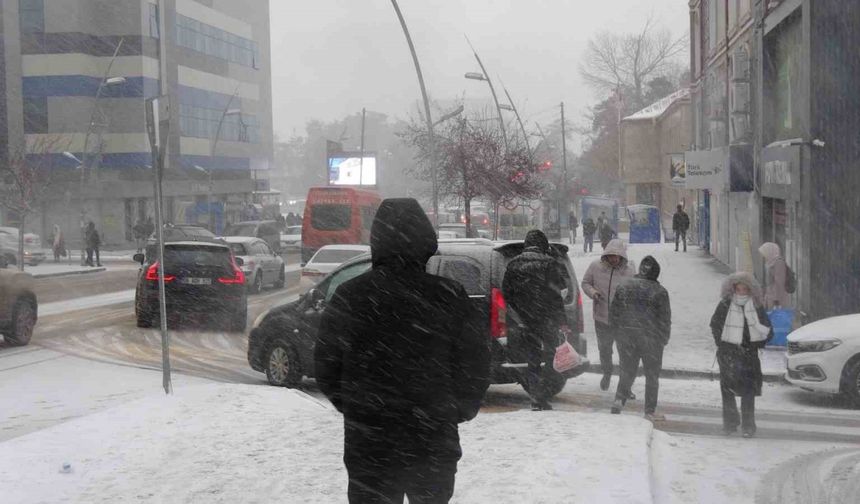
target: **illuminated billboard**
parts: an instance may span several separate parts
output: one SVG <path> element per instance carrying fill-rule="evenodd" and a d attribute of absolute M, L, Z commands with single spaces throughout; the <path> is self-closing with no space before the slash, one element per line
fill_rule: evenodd
<path fill-rule="evenodd" d="M 377 183 L 377 161 L 375 156 L 366 152 L 363 161 L 360 153 L 329 153 L 328 161 L 329 185 L 344 186 L 375 186 Z"/>

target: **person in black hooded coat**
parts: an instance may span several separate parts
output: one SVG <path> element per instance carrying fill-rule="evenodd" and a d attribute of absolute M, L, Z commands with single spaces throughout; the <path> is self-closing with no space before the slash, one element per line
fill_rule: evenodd
<path fill-rule="evenodd" d="M 550 246 L 547 237 L 539 230 L 530 230 L 524 241 L 524 251 L 507 265 L 502 288 L 504 298 L 523 321 L 526 333 L 523 339 L 528 365 L 526 376 L 526 382 L 532 401 L 532 407 L 535 411 L 552 409 L 548 401 L 548 393 L 544 384 L 545 374 L 552 371 L 552 361 L 556 347 L 560 344 L 560 330 L 567 322 L 561 290 L 565 286 L 565 282 L 561 267 L 555 258 L 550 255 Z"/>
<path fill-rule="evenodd" d="M 315 353 L 316 381 L 329 400 L 344 416 L 345 443 L 344 458 L 349 477 L 348 495 L 350 503 L 402 503 L 405 494 L 412 503 L 446 503 L 453 494 L 455 472 L 461 453 L 457 424 L 475 418 L 489 383 L 489 338 L 476 310 L 472 309 L 468 295 L 460 283 L 424 272 L 428 261 L 437 251 L 436 235 L 423 210 L 414 199 L 387 199 L 382 202 L 371 228 L 372 270 L 340 285 L 323 313 Z"/>
<path fill-rule="evenodd" d="M 640 360 L 643 366 L 646 379 L 645 416 L 650 419 L 657 419 L 656 411 L 663 351 L 669 340 L 671 331 L 671 310 L 668 292 L 658 281 L 661 270 L 659 263 L 651 256 L 647 256 L 641 261 L 638 275 L 625 281 L 617 290 L 609 311 L 610 325 L 616 328 L 616 343 L 618 344 L 621 370 L 616 396 L 611 412 L 616 414 L 620 412 L 631 392 L 631 387 L 636 377 Z"/>

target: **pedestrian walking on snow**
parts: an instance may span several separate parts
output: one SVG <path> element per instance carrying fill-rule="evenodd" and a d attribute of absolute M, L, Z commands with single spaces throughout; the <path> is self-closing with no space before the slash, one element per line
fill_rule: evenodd
<path fill-rule="evenodd" d="M 683 206 L 679 204 L 676 212 L 673 216 L 673 230 L 675 237 L 675 252 L 679 251 L 679 242 L 683 242 L 683 251 L 687 253 L 687 235 L 690 225 L 690 219 L 687 213 L 683 210 Z"/>
<path fill-rule="evenodd" d="M 669 340 L 671 331 L 671 310 L 668 292 L 658 281 L 661 270 L 659 263 L 651 256 L 646 256 L 640 264 L 639 273 L 633 278 L 624 281 L 618 288 L 610 308 L 610 325 L 615 328 L 620 361 L 621 372 L 615 399 L 611 411 L 614 415 L 620 413 L 631 393 L 631 387 L 636 377 L 640 360 L 643 366 L 646 380 L 645 405 L 644 411 L 646 419 L 659 421 L 663 417 L 655 415 L 659 389 L 659 376 L 662 369 L 662 361 L 663 351 Z"/>
<path fill-rule="evenodd" d="M 570 240 L 571 245 L 575 244 L 577 233 L 577 229 L 579 226 L 579 222 L 575 213 L 571 211 L 569 214 L 569 218 Z"/>
<path fill-rule="evenodd" d="M 591 263 L 584 276 L 581 285 L 584 293 L 593 300 L 593 313 L 600 357 L 600 363 L 603 377 L 600 383 L 601 390 L 608 390 L 613 372 L 613 365 L 612 360 L 616 329 L 610 325 L 609 315 L 610 305 L 615 295 L 617 289 L 625 279 L 632 278 L 635 274 L 634 266 L 628 261 L 626 244 L 618 238 L 609 242 L 600 259 Z"/>
<path fill-rule="evenodd" d="M 588 253 L 593 251 L 594 236 L 597 230 L 597 227 L 594 221 L 591 217 L 588 217 L 583 220 L 583 224 L 584 252 Z"/>
<path fill-rule="evenodd" d="M 503 281 L 503 295 L 508 304 L 521 318 L 525 327 L 525 335 L 523 339 L 528 365 L 526 376 L 526 383 L 532 402 L 532 409 L 536 411 L 552 409 L 546 387 L 546 373 L 553 372 L 552 364 L 556 347 L 560 344 L 560 331 L 566 324 L 566 317 L 561 290 L 566 284 L 565 277 L 558 262 L 551 254 L 549 242 L 544 233 L 539 230 L 532 230 L 527 233 L 524 243 L 524 251 L 508 264 Z"/>
<path fill-rule="evenodd" d="M 606 250 L 610 241 L 617 237 L 617 233 L 611 226 L 608 221 L 604 220 L 603 224 L 600 226 L 599 233 L 602 247 L 604 251 Z"/>
<path fill-rule="evenodd" d="M 790 308 L 791 304 L 791 295 L 794 291 L 793 283 L 795 282 L 794 275 L 791 271 L 782 255 L 779 245 L 771 242 L 766 242 L 759 249 L 760 255 L 764 258 L 766 268 L 764 302 L 765 308 L 769 310 L 776 308 Z"/>
<path fill-rule="evenodd" d="M 97 230 L 96 230 L 94 222 L 89 221 L 85 231 L 85 238 L 87 255 L 86 264 L 92 267 L 97 265 L 97 266 L 101 267 L 100 258 L 100 250 L 101 238 Z M 95 264 L 93 261 L 95 254 Z"/>
<path fill-rule="evenodd" d="M 734 433 L 740 425 L 744 437 L 753 437 L 756 431 L 755 416 L 755 397 L 761 395 L 763 380 L 759 352 L 773 336 L 771 324 L 763 305 L 760 287 L 752 276 L 745 272 L 739 272 L 727 277 L 721 292 L 722 297 L 713 315 L 710 325 L 717 349 L 717 359 L 720 370 L 720 384 L 723 412 L 723 429 L 726 436 Z M 735 396 L 741 397 L 741 411 L 739 416 Z"/>
<path fill-rule="evenodd" d="M 66 252 L 64 235 L 59 225 L 54 225 L 51 239 L 53 256 L 54 256 L 54 262 L 56 263 L 60 262 L 60 258 L 65 256 Z"/>
<path fill-rule="evenodd" d="M 413 199 L 389 199 L 382 201 L 371 228 L 372 270 L 338 286 L 322 313 L 318 342 L 315 349 L 315 375 L 320 388 L 344 418 L 344 461 L 349 476 L 348 497 L 350 503 L 402 503 L 405 495 L 410 502 L 447 503 L 453 494 L 455 473 L 461 454 L 457 424 L 475 418 L 489 383 L 489 347 L 481 314 L 473 309 L 465 289 L 458 282 L 426 273 L 426 264 L 437 250 L 436 233 L 420 205 Z"/>

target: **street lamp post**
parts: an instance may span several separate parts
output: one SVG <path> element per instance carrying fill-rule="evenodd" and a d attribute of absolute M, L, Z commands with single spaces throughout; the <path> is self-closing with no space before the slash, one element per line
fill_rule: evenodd
<path fill-rule="evenodd" d="M 486 81 L 490 89 L 497 111 L 499 117 L 500 130 L 502 134 L 506 151 L 509 149 L 504 120 L 501 113 L 502 108 L 501 107 L 491 79 L 488 74 L 485 67 L 475 49 L 467 37 L 467 41 L 481 69 L 481 73 L 475 72 L 469 72 L 465 74 L 465 78 L 473 80 Z"/>
<path fill-rule="evenodd" d="M 425 118 L 429 137 L 430 159 L 430 167 L 432 180 L 434 223 L 433 221 L 434 228 L 438 228 L 438 215 L 439 211 L 438 200 L 438 183 L 436 161 L 436 152 L 434 128 L 428 96 L 417 54 L 410 34 L 404 18 L 396 0 L 390 0 L 395 11 L 400 23 L 409 47 L 415 68 L 421 91 L 425 110 Z"/>
<path fill-rule="evenodd" d="M 211 144 L 210 159 L 213 165 L 207 170 L 195 165 L 195 169 L 201 170 L 207 174 L 208 178 L 207 205 L 208 223 L 211 231 L 215 233 L 215 228 L 212 209 L 211 208 L 213 188 L 213 179 L 212 174 L 216 152 L 217 145 L 219 140 L 224 121 L 229 116 L 241 116 L 241 110 L 237 109 L 231 109 L 230 107 L 238 94 L 238 88 L 231 97 L 221 115 L 216 131 L 215 136 Z"/>

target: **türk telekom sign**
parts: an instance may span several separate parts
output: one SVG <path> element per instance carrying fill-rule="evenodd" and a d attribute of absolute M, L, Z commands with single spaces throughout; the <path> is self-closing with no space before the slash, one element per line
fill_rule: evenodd
<path fill-rule="evenodd" d="M 690 151 L 685 153 L 686 177 L 686 188 L 694 190 L 720 190 L 725 188 L 728 180 L 729 157 L 727 148 L 717 148 L 712 150 Z"/>

